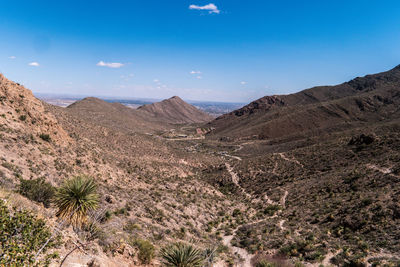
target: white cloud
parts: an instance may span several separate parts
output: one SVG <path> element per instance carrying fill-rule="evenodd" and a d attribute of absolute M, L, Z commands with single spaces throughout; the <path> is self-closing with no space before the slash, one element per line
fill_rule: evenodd
<path fill-rule="evenodd" d="M 201 72 L 199 71 L 195 71 L 193 70 L 189 73 L 193 75 L 196 74 L 201 74 Z"/>
<path fill-rule="evenodd" d="M 241 82 L 242 85 L 246 85 L 248 83 L 244 81 Z"/>
<path fill-rule="evenodd" d="M 16 59 L 16 57 L 14 56 L 10 56 L 7 58 L 12 59 Z"/>
<path fill-rule="evenodd" d="M 220 11 L 215 4 L 211 3 L 203 6 L 193 5 L 193 4 L 189 6 L 189 9 L 194 10 L 204 10 L 209 11 L 210 14 L 213 13 L 219 14 L 220 12 Z"/>
<path fill-rule="evenodd" d="M 119 68 L 124 66 L 126 64 L 120 63 L 107 63 L 103 61 L 100 61 L 95 65 L 103 67 L 115 68 Z"/>
<path fill-rule="evenodd" d="M 37 62 L 32 62 L 27 65 L 31 66 L 38 67 L 41 65 Z"/>
<path fill-rule="evenodd" d="M 202 76 L 198 76 L 195 78 L 199 79 L 202 79 Z"/>
<path fill-rule="evenodd" d="M 156 83 L 158 83 L 160 81 L 157 79 L 152 80 Z"/>

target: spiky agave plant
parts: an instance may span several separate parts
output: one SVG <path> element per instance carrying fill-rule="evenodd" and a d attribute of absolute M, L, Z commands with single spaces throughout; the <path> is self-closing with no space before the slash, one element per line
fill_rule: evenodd
<path fill-rule="evenodd" d="M 204 258 L 203 254 L 200 250 L 195 248 L 191 245 L 179 242 L 169 246 L 162 248 L 160 252 L 163 264 L 168 267 L 198 267 L 202 266 Z"/>
<path fill-rule="evenodd" d="M 88 212 L 96 208 L 99 202 L 98 198 L 97 189 L 97 185 L 93 179 L 85 175 L 79 175 L 81 176 L 76 176 L 64 182 L 64 183 L 57 191 L 55 195 L 55 205 L 57 206 L 58 210 L 56 214 L 59 217 L 67 221 L 75 227 L 80 227 L 87 222 L 87 218 Z"/>

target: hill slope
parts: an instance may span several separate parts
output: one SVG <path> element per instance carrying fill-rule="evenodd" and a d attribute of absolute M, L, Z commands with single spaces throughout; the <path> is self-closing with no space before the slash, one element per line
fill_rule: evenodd
<path fill-rule="evenodd" d="M 287 95 L 265 96 L 237 110 L 219 117 L 209 124 L 217 129 L 211 135 L 239 138 L 252 138 L 267 139 L 287 136 L 313 134 L 322 132 L 327 132 L 373 121 L 389 120 L 398 116 L 400 100 L 400 65 L 389 71 L 354 79 L 348 82 L 335 86 L 328 86 L 316 87 L 293 94 Z"/>
<path fill-rule="evenodd" d="M 143 111 L 150 115 L 150 116 L 166 122 L 174 124 L 195 123 L 202 123 L 210 121 L 214 118 L 206 113 L 187 103 L 177 96 L 174 97 L 155 103 L 139 107 L 138 110 Z"/>
<path fill-rule="evenodd" d="M 29 210 L 43 218 L 52 231 L 57 227 L 61 227 L 60 245 L 56 250 L 61 258 L 52 260 L 59 263 L 77 243 L 81 242 L 79 235 L 66 225 L 56 225 L 56 208 L 51 205 L 46 209 L 32 199 L 24 197 L 18 193 L 20 181 L 41 178 L 55 186 L 59 186 L 67 179 L 74 175 L 87 174 L 96 180 L 100 197 L 99 214 L 104 217 L 98 224 L 101 234 L 85 251 L 77 250 L 66 259 L 65 265 L 87 266 L 93 259 L 100 266 L 141 266 L 137 257 L 138 249 L 132 239 L 145 239 L 156 245 L 158 249 L 162 246 L 178 240 L 186 241 L 195 240 L 196 244 L 205 248 L 219 241 L 211 232 L 205 237 L 203 233 L 210 221 L 218 220 L 225 211 L 229 212 L 238 207 L 247 210 L 239 201 L 227 199 L 211 185 L 201 179 L 200 174 L 205 165 L 221 161 L 217 156 L 199 154 L 195 157 L 180 144 L 166 141 L 158 136 L 151 136 L 142 132 L 164 126 L 150 119 L 147 113 L 127 108 L 120 104 L 112 104 L 93 98 L 85 99 L 66 108 L 57 107 L 42 102 L 33 96 L 29 90 L 18 84 L 10 81 L 0 75 L 0 198 L 19 209 Z"/>
<path fill-rule="evenodd" d="M 95 97 L 87 97 L 68 106 L 67 108 L 67 112 L 80 118 L 83 118 L 101 126 L 113 129 L 118 129 L 127 132 L 143 132 L 155 130 L 161 130 L 167 128 L 166 123 L 162 123 L 154 118 L 145 113 L 125 106 L 119 103 L 110 103 Z"/>

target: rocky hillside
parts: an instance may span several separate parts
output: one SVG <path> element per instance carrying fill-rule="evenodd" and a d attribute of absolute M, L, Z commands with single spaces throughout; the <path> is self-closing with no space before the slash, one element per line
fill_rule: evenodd
<path fill-rule="evenodd" d="M 46 104 L 35 98 L 29 90 L 0 76 L 0 199 L 12 208 L 30 211 L 44 220 L 50 231 L 60 233 L 60 244 L 52 250 L 60 256 L 52 261 L 58 266 L 63 259 L 77 243 L 82 242 L 80 235 L 67 225 L 60 225 L 56 216 L 56 208 L 51 205 L 44 207 L 36 198 L 24 197 L 18 193 L 21 181 L 41 179 L 55 187 L 59 186 L 67 179 L 76 175 L 84 174 L 94 177 L 99 187 L 100 199 L 98 234 L 92 244 L 84 250 L 80 249 L 68 256 L 65 266 L 93 264 L 103 266 L 139 266 L 143 263 L 138 257 L 141 242 L 149 242 L 154 245 L 157 253 L 161 247 L 176 241 L 194 242 L 198 247 L 206 248 L 219 241 L 219 236 L 212 232 L 204 232 L 210 221 L 218 220 L 226 212 L 230 213 L 236 208 L 247 210 L 245 205 L 234 199 L 227 198 L 210 184 L 202 180 L 200 174 L 204 167 L 221 160 L 218 156 L 200 155 L 193 157 L 185 145 L 165 141 L 159 137 L 143 133 L 148 130 L 157 130 L 160 124 L 150 121 L 145 122 L 130 109 L 118 104 L 110 104 L 93 98 L 85 99 L 65 109 Z M 156 258 L 152 264 L 158 264 Z M 146 123 L 142 128 L 141 122 Z"/>
<path fill-rule="evenodd" d="M 209 124 L 217 129 L 212 134 L 218 137 L 268 139 L 287 136 L 302 135 L 313 135 L 323 132 L 329 132 L 378 121 L 386 121 L 398 117 L 398 106 L 400 102 L 400 66 L 386 72 L 357 78 L 348 82 L 335 86 L 314 87 L 295 94 L 271 96 L 266 96 L 257 100 L 242 108 L 217 118 Z"/>
<path fill-rule="evenodd" d="M 173 124 L 198 123 L 202 123 L 210 121 L 214 118 L 213 117 L 191 105 L 187 103 L 177 96 L 155 103 L 142 106 L 137 109 L 143 111 L 150 115 L 151 117 Z"/>
<path fill-rule="evenodd" d="M 57 122 L 53 115 L 45 111 L 44 104 L 39 100 L 33 96 L 32 92 L 21 85 L 17 83 L 10 81 L 0 74 L 0 125 L 9 129 L 5 132 L 12 133 L 20 133 L 31 134 L 33 138 L 35 138 L 46 135 L 56 143 L 62 145 L 67 145 L 69 141 L 69 138 L 67 134 Z"/>

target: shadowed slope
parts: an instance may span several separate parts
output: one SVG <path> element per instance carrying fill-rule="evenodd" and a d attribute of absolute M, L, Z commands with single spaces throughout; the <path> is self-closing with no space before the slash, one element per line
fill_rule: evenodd
<path fill-rule="evenodd" d="M 217 129 L 211 134 L 219 136 L 227 136 L 235 138 L 246 138 L 250 137 L 264 139 L 300 134 L 315 131 L 329 131 L 333 129 L 340 129 L 353 125 L 359 125 L 366 122 L 374 122 L 384 120 L 389 120 L 398 116 L 398 106 L 400 102 L 400 66 L 389 71 L 354 79 L 348 82 L 335 86 L 324 86 L 311 88 L 294 94 L 262 97 L 240 109 L 219 117 L 209 124 Z"/>

